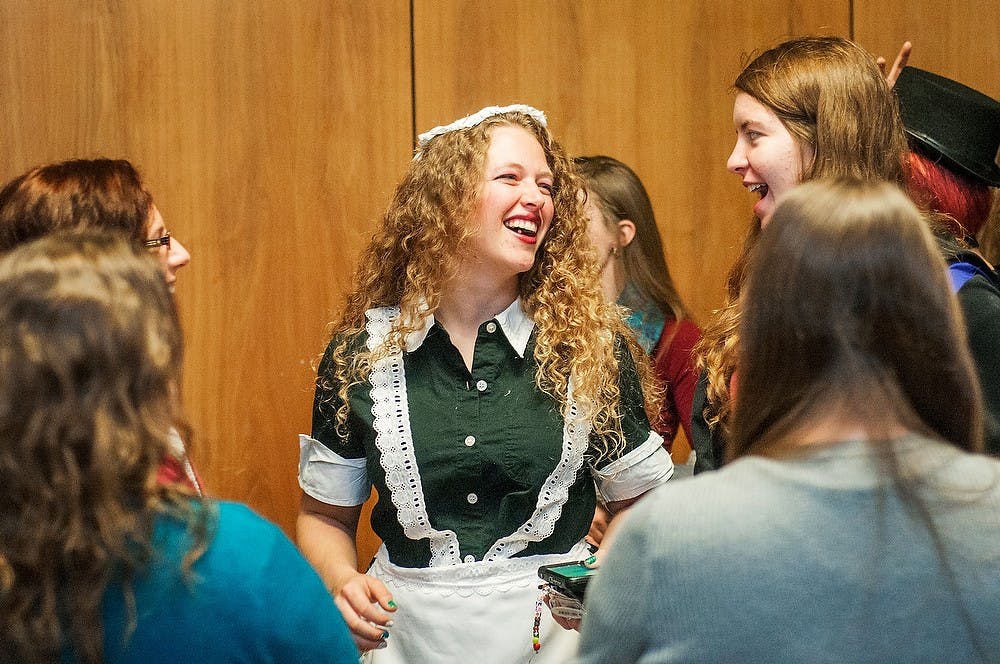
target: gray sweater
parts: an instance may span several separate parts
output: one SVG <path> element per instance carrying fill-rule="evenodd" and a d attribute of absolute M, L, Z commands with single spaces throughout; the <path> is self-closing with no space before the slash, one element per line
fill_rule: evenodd
<path fill-rule="evenodd" d="M 945 561 L 955 575 L 950 584 L 926 525 L 896 497 L 869 446 L 856 441 L 837 444 L 804 458 L 778 461 L 757 457 L 741 459 L 718 471 L 667 483 L 633 507 L 589 590 L 578 663 L 677 662 L 935 662 L 1000 661 L 1000 462 L 914 436 L 893 442 L 907 465 L 927 480 L 922 491 L 947 550 Z"/>

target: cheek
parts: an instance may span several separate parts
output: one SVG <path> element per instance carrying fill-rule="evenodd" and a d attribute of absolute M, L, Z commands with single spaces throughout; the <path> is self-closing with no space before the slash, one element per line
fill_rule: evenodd
<path fill-rule="evenodd" d="M 170 252 L 164 247 L 158 251 L 157 256 L 159 262 L 162 270 L 166 274 L 170 271 Z"/>

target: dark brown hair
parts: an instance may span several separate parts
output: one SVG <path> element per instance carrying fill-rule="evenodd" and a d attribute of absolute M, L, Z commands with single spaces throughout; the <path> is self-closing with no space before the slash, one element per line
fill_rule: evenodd
<path fill-rule="evenodd" d="M 131 163 L 125 160 L 94 159 L 90 160 L 72 160 L 35 167 L 10 182 L 0 191 L 0 251 L 6 251 L 18 245 L 60 229 L 78 229 L 89 228 L 120 232 L 137 243 L 145 240 L 153 198 L 144 187 L 138 173 Z"/>

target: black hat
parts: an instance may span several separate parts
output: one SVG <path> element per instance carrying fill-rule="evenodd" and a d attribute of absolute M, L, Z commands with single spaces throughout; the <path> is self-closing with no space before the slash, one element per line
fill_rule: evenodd
<path fill-rule="evenodd" d="M 917 149 L 933 159 L 939 159 L 953 170 L 993 187 L 1000 187 L 1000 168 L 995 161 L 1000 143 L 1000 102 L 971 88 L 944 77 L 913 67 L 905 67 L 897 79 L 894 88 L 898 96 L 902 118 L 907 132 L 914 141 Z"/>

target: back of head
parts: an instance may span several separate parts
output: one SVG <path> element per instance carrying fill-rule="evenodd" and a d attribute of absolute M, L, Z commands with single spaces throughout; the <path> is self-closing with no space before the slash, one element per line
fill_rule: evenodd
<path fill-rule="evenodd" d="M 670 275 L 650 198 L 640 179 L 630 167 L 618 160 L 607 155 L 575 157 L 574 162 L 589 195 L 594 196 L 596 205 L 607 225 L 612 226 L 624 218 L 632 221 L 635 227 L 635 238 L 622 250 L 626 281 L 636 287 L 645 296 L 655 301 L 665 315 L 678 319 L 686 317 L 686 311 Z"/>
<path fill-rule="evenodd" d="M 114 563 L 123 574 L 133 568 L 149 537 L 156 468 L 168 449 L 170 430 L 175 418 L 182 343 L 172 300 L 155 260 L 117 235 L 59 232 L 17 248 L 0 258 L 0 398 L 0 510 L 0 586 L 3 604 L 0 654 L 5 661 L 31 661 L 60 652 L 60 624 L 65 620 L 85 662 L 99 647 L 100 597 Z"/>
<path fill-rule="evenodd" d="M 850 176 L 865 180 L 886 180 L 905 187 L 903 160 L 906 148 L 906 141 L 895 98 L 872 56 L 854 43 L 841 37 L 805 37 L 787 41 L 760 54 L 747 65 L 735 81 L 735 88 L 750 95 L 775 113 L 791 134 L 814 150 L 814 163 L 803 175 L 804 180 L 821 177 Z"/>
<path fill-rule="evenodd" d="M 854 178 L 801 184 L 782 201 L 752 254 L 741 306 L 738 393 L 734 418 L 730 457 L 762 450 L 803 430 L 823 416 L 836 415 L 863 428 L 871 439 L 880 439 L 899 427 L 941 438 L 967 450 L 981 444 L 981 411 L 978 384 L 967 350 L 959 311 L 948 282 L 944 262 L 920 213 L 901 190 L 887 183 L 866 183 Z"/>
<path fill-rule="evenodd" d="M 0 192 L 0 252 L 61 229 L 102 229 L 121 233 L 139 243 L 145 238 L 153 198 L 145 189 L 135 168 L 127 160 L 94 159 L 90 160 L 73 160 L 36 167 L 8 183 Z"/>

